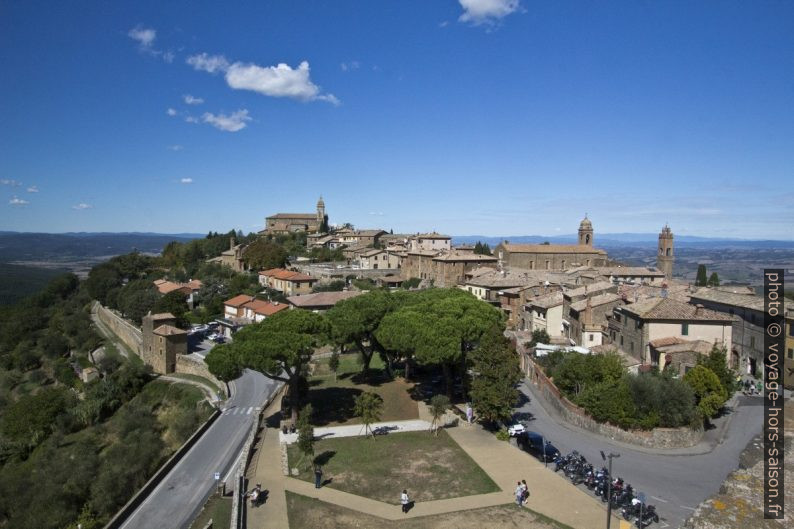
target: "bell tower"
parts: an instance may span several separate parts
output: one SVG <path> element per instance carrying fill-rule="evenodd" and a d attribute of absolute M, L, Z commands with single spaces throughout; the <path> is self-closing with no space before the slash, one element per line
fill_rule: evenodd
<path fill-rule="evenodd" d="M 588 218 L 586 214 L 584 219 L 581 221 L 578 232 L 578 245 L 583 246 L 593 247 L 593 227 L 591 222 Z"/>
<path fill-rule="evenodd" d="M 657 264 L 657 268 L 664 273 L 666 279 L 671 279 L 673 270 L 674 258 L 673 234 L 667 223 L 659 234 L 658 243 Z"/>

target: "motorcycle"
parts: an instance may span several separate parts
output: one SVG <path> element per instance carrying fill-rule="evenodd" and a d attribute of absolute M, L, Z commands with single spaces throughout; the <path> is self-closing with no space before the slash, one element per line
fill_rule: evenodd
<path fill-rule="evenodd" d="M 643 529 L 653 523 L 659 523 L 659 517 L 655 510 L 655 507 L 652 505 L 646 505 L 642 510 L 641 516 L 638 512 L 637 519 L 635 520 L 635 524 L 639 529 Z"/>

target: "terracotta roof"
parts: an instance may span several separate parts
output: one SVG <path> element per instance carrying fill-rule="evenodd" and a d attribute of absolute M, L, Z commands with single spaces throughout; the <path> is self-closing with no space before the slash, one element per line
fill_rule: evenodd
<path fill-rule="evenodd" d="M 490 273 L 479 273 L 464 283 L 468 285 L 479 286 L 490 288 L 500 288 L 523 287 L 538 284 L 537 280 L 527 274 L 522 273 L 508 272 L 503 276 L 501 272 L 493 269 L 485 269 L 490 271 Z"/>
<path fill-rule="evenodd" d="M 361 257 L 369 257 L 385 252 L 385 250 L 383 249 L 373 249 L 375 248 L 367 250 L 361 253 L 360 254 Z"/>
<path fill-rule="evenodd" d="M 691 321 L 717 321 L 732 322 L 733 318 L 725 314 L 715 311 L 703 308 L 690 303 L 686 303 L 668 298 L 652 298 L 628 305 L 622 308 L 623 311 L 635 314 L 640 317 L 647 320 L 668 320 Z"/>
<path fill-rule="evenodd" d="M 688 341 L 684 339 L 679 337 L 673 336 L 665 337 L 653 340 L 649 342 L 649 345 L 655 348 L 684 343 Z"/>
<path fill-rule="evenodd" d="M 600 281 L 565 291 L 566 296 L 573 298 L 574 297 L 591 294 L 601 291 L 612 289 L 616 289 L 616 286 L 612 283 L 608 281 Z"/>
<path fill-rule="evenodd" d="M 541 244 L 517 244 L 503 243 L 502 246 L 505 251 L 512 253 L 571 253 L 594 254 L 607 255 L 604 250 L 598 249 L 585 245 L 569 245 L 551 244 L 547 245 Z"/>
<path fill-rule="evenodd" d="M 289 305 L 284 303 L 279 303 L 269 302 L 257 299 L 255 299 L 243 305 L 243 308 L 250 309 L 257 314 L 268 316 L 289 308 Z"/>
<path fill-rule="evenodd" d="M 176 335 L 183 335 L 188 334 L 184 330 L 174 327 L 170 325 L 162 325 L 154 329 L 153 333 L 159 335 L 167 336 Z"/>
<path fill-rule="evenodd" d="M 712 342 L 701 340 L 697 340 L 687 341 L 683 340 L 679 343 L 657 346 L 653 346 L 661 353 L 669 353 L 673 354 L 675 353 L 694 352 L 705 355 L 710 353 L 714 345 Z"/>
<path fill-rule="evenodd" d="M 433 232 L 429 233 L 417 234 L 413 237 L 417 238 L 428 239 L 451 239 L 451 237 L 449 236 L 440 234 L 436 232 Z"/>
<path fill-rule="evenodd" d="M 313 220 L 317 219 L 317 213 L 278 213 L 267 217 L 267 219 L 290 219 Z"/>
<path fill-rule="evenodd" d="M 164 313 L 159 313 L 150 315 L 151 319 L 156 321 L 157 320 L 171 319 L 175 319 L 175 317 L 172 313 L 168 312 Z"/>
<path fill-rule="evenodd" d="M 764 312 L 764 301 L 762 297 L 753 295 L 733 293 L 707 288 L 701 288 L 691 295 L 693 302 L 699 299 L 712 302 Z"/>
<path fill-rule="evenodd" d="M 184 284 L 193 290 L 197 290 L 200 289 L 203 285 L 202 281 L 195 279 L 196 280 L 191 280 Z"/>
<path fill-rule="evenodd" d="M 555 293 L 537 297 L 527 302 L 527 305 L 535 306 L 543 308 L 549 308 L 563 304 L 563 294 L 560 292 L 555 292 Z"/>
<path fill-rule="evenodd" d="M 604 293 L 606 294 L 597 295 L 590 298 L 591 307 L 595 307 L 601 305 L 621 300 L 621 296 L 613 293 Z M 587 303 L 587 298 L 571 304 L 570 308 L 578 312 L 581 312 L 585 310 Z"/>
<path fill-rule="evenodd" d="M 612 267 L 598 267 L 597 270 L 602 274 L 606 276 L 610 275 L 615 276 L 645 276 L 662 277 L 666 274 L 654 267 L 643 267 L 621 266 L 614 266 Z"/>
<path fill-rule="evenodd" d="M 361 295 L 361 291 L 337 291 L 335 292 L 322 292 L 310 294 L 291 296 L 287 298 L 288 303 L 300 308 L 321 308 L 333 306 L 340 301 Z"/>
<path fill-rule="evenodd" d="M 438 256 L 441 252 L 437 250 L 409 250 L 408 252 L 407 250 L 407 255 L 417 255 L 429 257 L 433 257 Z"/>
<path fill-rule="evenodd" d="M 251 296 L 241 294 L 230 299 L 226 301 L 224 301 L 224 305 L 235 307 L 239 307 L 255 299 Z"/>
<path fill-rule="evenodd" d="M 365 229 L 363 230 L 357 230 L 355 233 L 356 236 L 360 236 L 371 237 L 386 233 L 384 230 L 378 229 Z"/>
<path fill-rule="evenodd" d="M 486 262 L 498 262 L 497 258 L 492 256 L 469 253 L 458 253 L 453 252 L 447 253 L 438 256 L 433 259 L 435 261 L 463 261 Z"/>
<path fill-rule="evenodd" d="M 259 275 L 276 278 L 277 279 L 295 282 L 302 282 L 316 280 L 313 277 L 294 271 L 278 268 L 274 269 L 271 269 L 259 272 Z"/>

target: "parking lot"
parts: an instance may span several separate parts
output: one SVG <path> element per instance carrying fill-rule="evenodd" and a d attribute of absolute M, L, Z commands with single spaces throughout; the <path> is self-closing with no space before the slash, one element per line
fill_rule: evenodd
<path fill-rule="evenodd" d="M 220 343 L 229 343 L 231 339 L 220 337 L 219 339 L 215 328 L 211 326 L 202 326 L 193 328 L 189 331 L 188 338 L 188 354 L 194 353 L 199 355 L 204 358 L 212 348 Z"/>

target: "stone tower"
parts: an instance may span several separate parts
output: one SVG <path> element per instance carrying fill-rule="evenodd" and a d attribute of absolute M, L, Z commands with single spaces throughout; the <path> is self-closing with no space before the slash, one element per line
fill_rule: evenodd
<path fill-rule="evenodd" d="M 326 214 L 325 209 L 325 204 L 321 195 L 317 203 L 317 221 L 319 225 L 322 225 Z"/>
<path fill-rule="evenodd" d="M 673 270 L 674 260 L 673 238 L 673 234 L 667 223 L 659 234 L 658 242 L 657 268 L 665 274 L 666 279 L 671 279 Z"/>
<path fill-rule="evenodd" d="M 585 246 L 593 247 L 593 227 L 591 222 L 585 214 L 585 218 L 581 221 L 578 232 L 578 244 Z"/>

